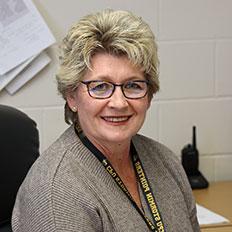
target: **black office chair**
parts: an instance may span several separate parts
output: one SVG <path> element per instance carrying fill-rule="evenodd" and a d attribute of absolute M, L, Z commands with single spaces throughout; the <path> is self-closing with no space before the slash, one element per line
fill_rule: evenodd
<path fill-rule="evenodd" d="M 35 122 L 24 113 L 10 106 L 0 105 L 0 232 L 11 232 L 11 217 L 14 204 L 17 192 L 30 167 L 39 155 L 39 134 Z"/>

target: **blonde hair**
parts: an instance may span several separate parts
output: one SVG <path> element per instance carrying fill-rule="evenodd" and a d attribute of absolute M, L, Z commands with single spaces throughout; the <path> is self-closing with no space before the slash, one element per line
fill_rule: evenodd
<path fill-rule="evenodd" d="M 60 57 L 61 64 L 56 77 L 59 91 L 65 100 L 67 95 L 67 94 L 75 90 L 82 79 L 87 69 L 91 69 L 91 57 L 98 52 L 104 52 L 118 56 L 125 56 L 135 65 L 140 67 L 144 70 L 144 74 L 150 85 L 148 94 L 150 101 L 159 88 L 158 70 L 159 62 L 157 52 L 157 47 L 154 36 L 149 26 L 139 17 L 127 11 L 116 11 L 109 9 L 97 13 L 88 15 L 84 17 L 78 22 L 72 26 L 61 44 L 61 51 L 62 53 Z M 65 111 L 65 121 L 68 123 L 72 122 L 77 123 L 77 114 L 71 111 L 66 102 Z"/>

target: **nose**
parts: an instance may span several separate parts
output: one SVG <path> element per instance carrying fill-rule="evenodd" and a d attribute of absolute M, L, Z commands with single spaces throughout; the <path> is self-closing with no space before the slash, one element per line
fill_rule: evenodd
<path fill-rule="evenodd" d="M 116 85 L 115 90 L 113 94 L 109 99 L 108 106 L 112 108 L 116 108 L 121 109 L 126 108 L 128 106 L 128 102 L 126 97 L 124 95 L 120 86 L 117 86 Z"/>

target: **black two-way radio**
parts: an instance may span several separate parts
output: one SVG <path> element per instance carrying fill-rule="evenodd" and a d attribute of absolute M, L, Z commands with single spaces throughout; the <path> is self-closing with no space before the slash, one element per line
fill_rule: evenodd
<path fill-rule="evenodd" d="M 182 164 L 186 173 L 192 189 L 198 189 L 207 188 L 209 184 L 205 177 L 203 176 L 199 170 L 199 154 L 196 143 L 196 126 L 193 126 L 193 131 L 192 144 L 189 144 L 184 147 L 181 152 L 182 154 Z"/>

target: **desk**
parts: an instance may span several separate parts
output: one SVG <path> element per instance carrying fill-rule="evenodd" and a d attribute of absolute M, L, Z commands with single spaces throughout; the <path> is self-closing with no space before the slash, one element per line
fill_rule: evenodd
<path fill-rule="evenodd" d="M 204 232 L 232 232 L 232 181 L 226 181 L 224 182 L 216 182 L 210 183 L 210 184 L 209 188 L 197 190 L 193 190 L 193 193 L 197 203 L 207 208 L 212 211 L 221 215 L 230 220 L 230 223 L 224 224 L 211 225 L 203 226 L 201 231 Z"/>

